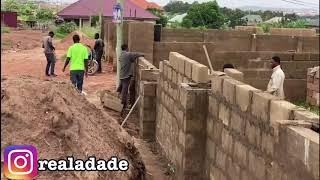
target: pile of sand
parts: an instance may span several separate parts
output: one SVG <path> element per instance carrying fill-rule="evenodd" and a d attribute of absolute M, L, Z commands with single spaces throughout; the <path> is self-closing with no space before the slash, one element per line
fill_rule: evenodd
<path fill-rule="evenodd" d="M 73 35 L 78 34 L 80 37 L 80 42 L 83 44 L 87 44 L 91 46 L 92 48 L 94 45 L 95 40 L 88 37 L 84 34 L 83 33 L 78 31 L 75 31 L 69 34 L 58 43 L 56 47 L 58 49 L 65 50 L 73 44 Z"/>
<path fill-rule="evenodd" d="M 133 144 L 132 138 L 120 127 L 118 123 L 105 116 L 103 112 L 87 101 L 83 95 L 78 94 L 72 86 L 64 82 L 44 81 L 27 77 L 23 77 L 12 79 L 1 79 L 2 84 L 1 89 L 1 152 L 7 145 L 29 144 L 33 145 L 37 148 L 39 159 L 66 159 L 66 157 L 72 155 L 79 159 L 86 159 L 90 156 L 94 155 L 99 159 L 109 159 L 112 155 L 129 161 L 129 170 L 125 172 L 99 172 L 95 171 L 89 172 L 39 172 L 38 179 L 141 179 L 145 173 L 145 168 L 139 153 Z"/>

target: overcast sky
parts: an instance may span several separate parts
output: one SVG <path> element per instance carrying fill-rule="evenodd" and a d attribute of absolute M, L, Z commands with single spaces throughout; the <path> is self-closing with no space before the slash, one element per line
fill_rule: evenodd
<path fill-rule="evenodd" d="M 282 8 L 298 8 L 319 9 L 319 0 L 217 0 L 220 6 L 232 7 L 249 6 L 269 7 Z M 170 0 L 148 0 L 146 1 L 154 2 L 158 3 L 158 4 L 163 6 L 167 4 Z M 196 0 L 184 0 L 182 1 L 191 3 L 195 1 Z M 76 0 L 63 0 L 61 1 L 74 2 L 78 0 Z M 203 2 L 208 1 L 210 0 L 198 0 L 198 2 Z M 295 2 L 294 3 L 290 3 L 285 1 Z"/>

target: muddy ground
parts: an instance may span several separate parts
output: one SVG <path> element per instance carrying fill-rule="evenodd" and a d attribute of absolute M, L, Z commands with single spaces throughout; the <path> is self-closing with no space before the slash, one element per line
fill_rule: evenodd
<path fill-rule="evenodd" d="M 3 80 L 6 85 L 1 94 L 6 100 L 1 102 L 1 106 L 7 106 L 5 111 L 0 112 L 8 115 L 7 119 L 1 119 L 1 126 L 3 122 L 6 128 L 2 130 L 7 133 L 8 139 L 1 144 L 1 149 L 5 146 L 11 143 L 28 142 L 38 142 L 41 150 L 45 157 L 53 155 L 51 150 L 45 148 L 49 144 L 60 149 L 55 149 L 59 156 L 67 156 L 74 151 L 81 156 L 90 155 L 90 153 L 103 154 L 107 154 L 118 153 L 130 159 L 135 159 L 134 162 L 140 162 L 139 150 L 143 162 L 146 168 L 145 173 L 147 179 L 172 179 L 168 170 L 168 161 L 159 153 L 160 149 L 152 143 L 145 142 L 138 138 L 139 130 L 138 120 L 135 115 L 130 118 L 124 128 L 131 136 L 125 133 L 124 138 L 112 137 L 114 133 L 109 134 L 108 129 L 112 132 L 121 129 L 118 123 L 123 121 L 118 112 L 102 108 L 98 96 L 98 92 L 104 90 L 115 91 L 115 75 L 112 69 L 112 64 L 103 63 L 103 73 L 94 76 L 90 76 L 84 80 L 84 91 L 88 93 L 86 97 L 81 96 L 79 102 L 68 98 L 73 97 L 79 97 L 74 94 L 69 95 L 69 73 L 61 71 L 64 62 L 62 58 L 66 53 L 68 46 L 72 44 L 71 35 L 62 41 L 54 41 L 56 48 L 57 61 L 55 71 L 58 76 L 53 78 L 45 76 L 44 70 L 46 65 L 46 60 L 41 47 L 41 41 L 44 34 L 38 31 L 19 30 L 21 31 L 12 31 L 1 35 L 6 42 L 1 44 L 1 77 L 5 77 L 9 80 Z M 22 122 L 20 129 L 24 125 L 32 128 L 34 124 L 20 114 L 26 110 L 24 105 L 28 103 L 26 94 L 35 99 L 31 103 L 30 109 L 33 109 L 29 117 L 39 118 L 35 121 L 37 125 L 45 126 L 38 129 L 34 129 L 35 134 L 32 137 L 17 139 L 12 138 L 16 132 L 14 126 L 19 124 L 14 123 L 14 121 Z M 57 174 L 52 177 L 59 179 L 66 177 L 73 179 L 105 179 L 113 176 L 105 176 L 99 173 L 83 174 L 72 173 L 68 174 Z M 58 117 L 67 116 L 60 121 L 49 119 L 39 119 L 42 112 L 46 109 L 50 110 L 52 107 L 51 115 Z M 133 177 L 138 177 L 140 173 L 143 166 L 137 163 L 136 170 L 131 173 L 123 175 L 125 179 Z M 89 115 L 77 108 L 70 108 L 72 103 L 88 104 L 88 107 L 79 105 L 87 110 Z M 139 149 L 128 154 L 127 147 L 125 142 L 130 142 L 130 148 Z M 46 101 L 46 107 L 38 107 L 39 102 Z M 88 120 L 83 120 L 86 116 L 91 117 L 88 126 L 84 125 Z M 81 132 L 83 126 L 94 132 Z M 76 111 L 80 118 L 70 118 L 70 111 L 72 117 Z M 54 129 L 53 122 L 57 123 L 62 129 Z M 67 128 L 74 127 L 82 133 L 80 133 L 69 129 Z M 106 147 L 112 148 L 117 146 L 116 150 L 105 150 Z M 36 92 L 43 95 L 39 97 L 29 91 Z M 79 143 L 79 137 L 83 136 L 85 141 Z M 86 45 L 94 41 L 85 39 Z M 68 88 L 67 92 L 60 92 L 62 88 Z M 60 104 L 64 104 L 65 108 L 59 108 Z M 97 148 L 94 142 L 95 140 L 98 140 Z M 116 179 L 123 176 L 114 175 Z M 10 93 L 10 91 L 17 93 L 17 95 Z M 12 116 L 17 110 L 19 110 L 17 114 Z M 71 135 L 72 139 L 66 138 Z M 13 95 L 10 101 L 7 100 Z M 89 104 L 85 99 L 90 100 Z M 21 88 L 25 90 L 15 90 Z M 66 145 L 67 140 L 70 145 Z M 59 136 L 53 133 L 61 134 Z M 109 123 L 113 124 L 109 127 Z M 43 134 L 38 132 L 43 131 Z M 138 176 L 135 176 L 136 171 Z M 20 108 L 16 109 L 18 105 Z"/>

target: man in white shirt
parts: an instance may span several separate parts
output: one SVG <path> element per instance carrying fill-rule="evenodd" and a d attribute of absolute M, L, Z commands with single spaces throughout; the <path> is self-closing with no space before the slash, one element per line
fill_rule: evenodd
<path fill-rule="evenodd" d="M 273 56 L 271 62 L 271 66 L 273 70 L 273 72 L 270 80 L 268 84 L 267 91 L 265 92 L 267 92 L 278 97 L 282 99 L 285 99 L 284 91 L 283 86 L 284 85 L 285 75 L 280 66 L 280 58 L 277 56 Z"/>

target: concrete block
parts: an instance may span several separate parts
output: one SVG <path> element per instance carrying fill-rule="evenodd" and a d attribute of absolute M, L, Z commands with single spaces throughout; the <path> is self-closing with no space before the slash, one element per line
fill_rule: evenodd
<path fill-rule="evenodd" d="M 213 76 L 211 79 L 211 88 L 213 92 L 213 93 L 218 94 L 222 94 L 223 80 L 224 79 L 218 76 Z"/>
<path fill-rule="evenodd" d="M 246 112 L 250 106 L 251 102 L 250 101 L 252 97 L 252 93 L 255 92 L 261 92 L 261 90 L 259 90 L 249 85 L 237 85 L 236 88 L 236 103 L 240 108 L 243 112 Z"/>
<path fill-rule="evenodd" d="M 185 75 L 185 62 L 187 58 L 188 60 L 188 58 L 184 56 L 185 57 L 181 57 L 179 60 L 181 61 L 178 61 L 178 71 L 180 74 Z"/>
<path fill-rule="evenodd" d="M 309 145 L 308 158 L 307 166 L 309 171 L 311 171 L 315 179 L 319 179 L 319 147 L 319 140 L 318 142 L 310 141 Z M 318 141 L 319 139 L 319 133 L 318 135 Z"/>
<path fill-rule="evenodd" d="M 267 122 L 269 121 L 270 109 L 270 104 L 271 100 L 276 100 L 280 99 L 276 97 L 267 93 L 257 92 L 253 92 L 252 104 L 251 105 L 252 114 L 259 119 L 260 119 L 265 122 Z"/>
<path fill-rule="evenodd" d="M 177 72 L 173 70 L 172 72 L 172 76 L 171 81 L 175 84 L 177 84 L 177 80 L 178 78 L 177 77 L 178 73 Z"/>
<path fill-rule="evenodd" d="M 300 109 L 294 110 L 294 120 L 308 120 L 312 121 L 320 123 L 319 122 L 319 116 L 313 113 L 302 108 L 298 108 Z"/>
<path fill-rule="evenodd" d="M 219 104 L 216 98 L 212 96 L 209 96 L 209 103 L 208 101 L 209 105 L 209 112 L 215 119 L 218 118 L 219 106 Z"/>
<path fill-rule="evenodd" d="M 172 81 L 172 74 L 173 68 L 170 66 L 168 66 L 167 75 L 168 80 L 171 81 Z"/>
<path fill-rule="evenodd" d="M 235 163 L 233 163 L 231 158 L 229 156 L 227 163 L 227 170 L 229 177 L 231 177 L 232 180 L 240 180 L 240 167 Z"/>
<path fill-rule="evenodd" d="M 215 160 L 216 158 L 216 162 L 215 164 L 221 169 L 226 169 L 226 161 L 227 155 L 222 151 L 218 148 L 216 148 L 216 156 Z"/>
<path fill-rule="evenodd" d="M 143 81 L 141 82 L 140 83 L 140 90 L 142 91 L 142 95 L 147 96 L 156 96 L 156 87 L 157 83 L 155 82 L 151 82 Z"/>
<path fill-rule="evenodd" d="M 192 67 L 194 63 L 198 63 L 195 61 L 190 59 L 186 59 L 185 64 L 185 74 L 188 78 L 192 79 Z"/>
<path fill-rule="evenodd" d="M 101 100 L 104 107 L 114 110 L 118 112 L 121 112 L 123 104 L 122 106 L 121 101 L 121 100 L 117 98 L 117 99 L 114 98 L 109 95 L 104 95 Z"/>
<path fill-rule="evenodd" d="M 230 104 L 235 104 L 236 92 L 235 94 L 236 88 L 235 90 L 236 85 L 242 85 L 243 83 L 239 81 L 232 79 L 225 79 L 223 82 L 223 90 L 222 88 L 223 95 Z"/>
<path fill-rule="evenodd" d="M 170 65 L 169 66 L 169 61 L 165 60 L 163 60 L 163 73 L 166 78 L 168 74 L 168 68 Z"/>
<path fill-rule="evenodd" d="M 151 70 L 147 70 L 147 69 L 145 70 L 141 70 L 140 73 L 140 81 L 157 81 L 159 77 L 159 71 Z"/>
<path fill-rule="evenodd" d="M 242 135 L 244 134 L 245 130 L 245 122 L 242 117 L 239 117 L 241 116 L 237 113 L 233 111 L 231 111 L 231 117 L 230 124 L 232 125 L 230 125 L 232 129 Z"/>
<path fill-rule="evenodd" d="M 274 147 L 274 143 L 275 141 L 273 137 L 269 134 L 267 134 L 263 132 L 262 135 L 262 142 L 261 144 L 263 152 L 267 153 L 269 156 L 273 157 Z"/>
<path fill-rule="evenodd" d="M 226 152 L 231 155 L 232 155 L 233 141 L 233 139 L 231 135 L 228 131 L 227 129 L 223 128 L 222 133 L 222 147 L 224 150 Z"/>
<path fill-rule="evenodd" d="M 270 180 L 277 180 L 281 179 L 282 175 L 281 169 L 277 163 L 276 162 L 272 162 L 271 165 L 272 166 L 267 169 L 267 179 Z"/>
<path fill-rule="evenodd" d="M 293 110 L 297 108 L 297 106 L 287 101 L 281 100 L 280 101 L 276 100 L 275 101 L 271 101 L 270 110 L 270 121 L 283 120 L 292 120 L 294 119 Z"/>
<path fill-rule="evenodd" d="M 223 126 L 223 124 L 216 121 L 214 121 L 214 133 L 213 131 L 214 135 L 214 140 L 217 144 L 221 144 L 221 137 Z"/>
<path fill-rule="evenodd" d="M 215 160 L 215 149 L 216 145 L 215 144 L 213 140 L 212 142 L 212 140 L 208 138 L 207 141 L 206 149 L 207 155 L 207 156 L 211 159 L 209 160 L 214 162 Z"/>
<path fill-rule="evenodd" d="M 247 154 L 248 150 L 246 146 L 244 145 L 239 141 L 235 140 L 234 145 L 234 151 L 233 155 L 234 161 L 238 162 L 241 167 L 246 168 L 248 167 Z"/>
<path fill-rule="evenodd" d="M 224 124 L 227 126 L 229 126 L 230 114 L 230 109 L 222 103 L 220 103 L 219 106 L 219 118 L 223 123 Z"/>
<path fill-rule="evenodd" d="M 249 151 L 249 171 L 253 174 L 254 174 L 256 178 L 260 180 L 261 179 L 265 179 L 266 168 L 264 159 L 256 155 L 253 151 Z"/>
<path fill-rule="evenodd" d="M 223 70 L 225 71 L 223 72 L 227 73 L 225 74 L 239 81 L 243 81 L 244 79 L 244 75 L 241 71 L 234 69 L 230 68 L 227 68 Z"/>
<path fill-rule="evenodd" d="M 176 52 L 170 52 L 169 55 L 169 60 L 170 64 L 172 67 L 173 68 L 176 70 L 178 70 L 178 60 L 182 55 Z"/>
<path fill-rule="evenodd" d="M 163 61 L 160 61 L 159 64 L 159 69 L 160 73 L 163 73 Z"/>
<path fill-rule="evenodd" d="M 199 63 L 194 63 L 192 67 L 192 80 L 197 83 L 207 83 L 208 81 L 208 67 Z"/>
<path fill-rule="evenodd" d="M 247 122 L 246 125 L 246 136 L 250 144 L 255 146 L 259 148 L 261 144 L 261 134 L 260 129 L 252 124 L 251 124 Z"/>

